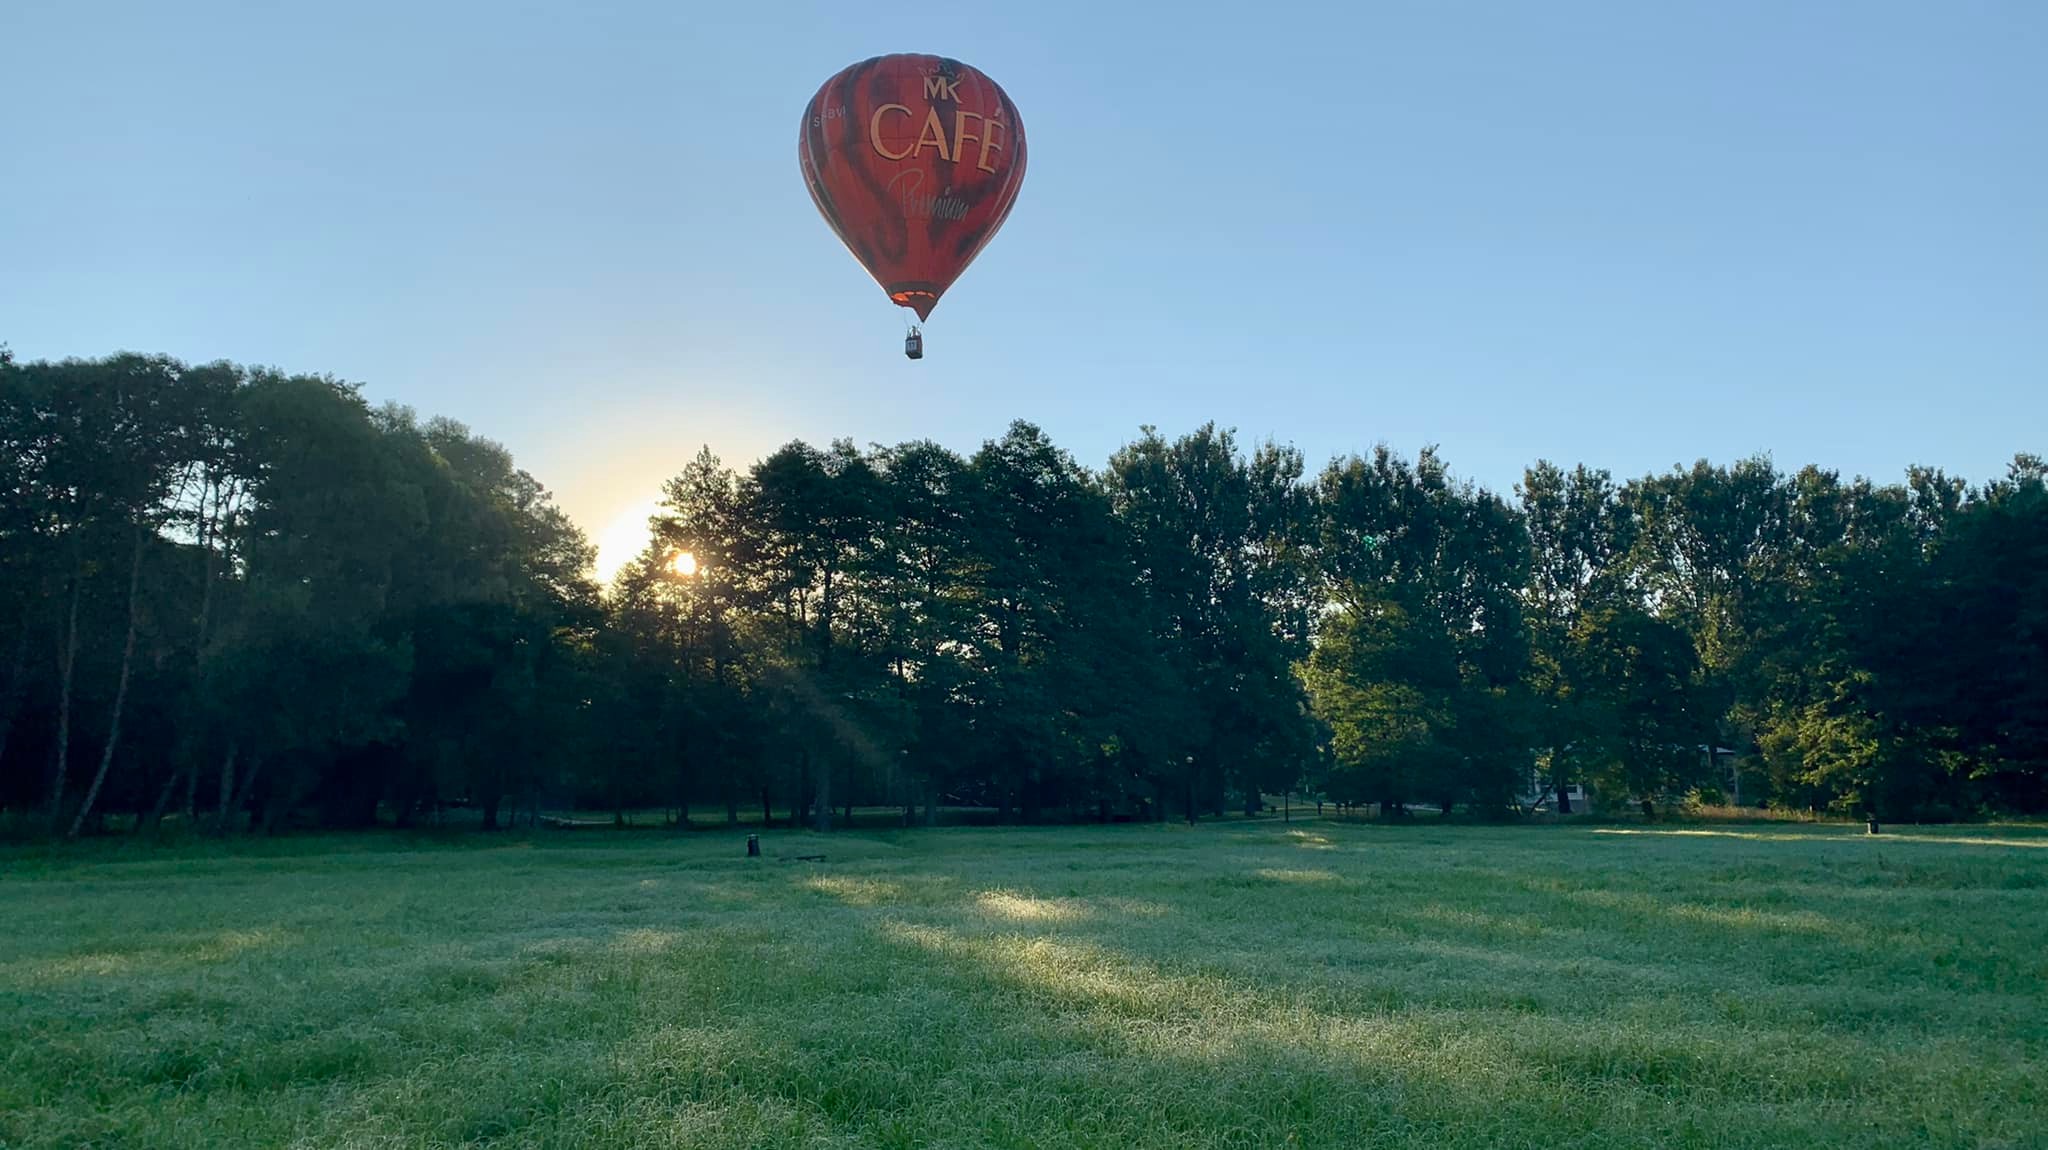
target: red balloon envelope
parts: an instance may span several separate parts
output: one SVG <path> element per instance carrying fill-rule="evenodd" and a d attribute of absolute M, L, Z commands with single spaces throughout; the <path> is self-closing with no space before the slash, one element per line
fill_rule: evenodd
<path fill-rule="evenodd" d="M 926 319 L 940 297 L 996 233 L 1011 209 L 1026 170 L 1026 136 L 1014 105 L 995 82 L 971 66 L 937 55 L 899 54 L 873 58 L 845 69 L 822 85 L 805 112 L 800 135 L 800 165 L 814 202 L 832 229 L 895 302 Z"/>

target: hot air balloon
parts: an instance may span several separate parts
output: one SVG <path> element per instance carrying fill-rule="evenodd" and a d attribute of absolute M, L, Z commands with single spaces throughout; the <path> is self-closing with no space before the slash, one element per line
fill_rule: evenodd
<path fill-rule="evenodd" d="M 927 319 L 940 298 L 998 231 L 1013 206 L 1026 169 L 1026 140 L 1015 105 L 990 77 L 956 60 L 933 55 L 898 54 L 876 57 L 848 67 L 824 83 L 806 109 L 800 130 L 799 161 L 814 203 L 834 232 L 894 302 Z M 922 358 L 922 331 L 912 324 L 904 349 L 911 359 Z"/>

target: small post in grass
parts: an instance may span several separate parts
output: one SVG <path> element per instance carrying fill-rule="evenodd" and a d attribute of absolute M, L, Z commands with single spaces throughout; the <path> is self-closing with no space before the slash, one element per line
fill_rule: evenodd
<path fill-rule="evenodd" d="M 753 858 L 760 857 L 760 847 L 758 834 L 749 834 L 747 837 L 747 857 Z"/>
<path fill-rule="evenodd" d="M 1881 833 L 1880 823 L 1874 812 L 1867 815 L 1867 833 L 1870 835 L 1877 835 Z"/>

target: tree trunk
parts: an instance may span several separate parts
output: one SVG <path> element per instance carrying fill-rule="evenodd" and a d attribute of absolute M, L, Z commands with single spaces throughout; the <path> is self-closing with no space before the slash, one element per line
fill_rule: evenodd
<path fill-rule="evenodd" d="M 738 801 L 735 793 L 728 791 L 725 805 L 726 813 L 726 822 L 728 826 L 737 826 L 739 821 Z"/>
<path fill-rule="evenodd" d="M 167 779 L 149 816 L 149 825 L 153 828 L 159 827 L 168 807 L 170 799 L 181 776 L 189 773 L 188 768 L 180 767 L 175 769 Z"/>
<path fill-rule="evenodd" d="M 66 834 L 66 839 L 74 839 L 78 836 L 98 797 L 110 767 L 118 732 L 111 731 L 97 771 Z"/>
<path fill-rule="evenodd" d="M 218 528 L 219 505 L 217 500 L 214 514 L 206 517 L 202 527 L 203 568 L 202 573 L 202 598 L 194 649 L 203 657 L 211 623 L 215 580 L 215 554 L 213 546 L 214 539 L 219 535 Z"/>
<path fill-rule="evenodd" d="M 183 822 L 188 828 L 192 826 L 196 818 L 196 788 L 199 771 L 196 765 L 188 764 L 185 771 L 185 785 L 182 810 Z"/>
<path fill-rule="evenodd" d="M 202 599 L 195 642 L 195 674 L 200 688 L 194 693 L 204 697 L 204 678 L 198 674 L 199 665 L 203 665 L 208 640 L 210 635 L 215 588 L 213 540 L 219 536 L 217 520 L 220 507 L 217 501 L 215 514 L 207 518 L 202 528 L 202 544 L 204 551 L 202 578 Z M 188 829 L 196 822 L 196 796 L 197 782 L 200 772 L 194 755 L 186 758 L 180 765 L 186 779 L 182 805 L 182 821 Z M 202 725 L 198 715 L 191 720 L 195 727 Z"/>
<path fill-rule="evenodd" d="M 10 733 L 23 692 L 30 635 L 30 608 L 25 604 L 20 621 L 20 625 L 9 661 L 9 672 L 5 694 L 0 696 L 0 764 L 4 764 Z M 30 596 L 29 603 L 34 602 L 34 596 Z"/>
<path fill-rule="evenodd" d="M 928 783 L 925 789 L 924 816 L 924 824 L 929 827 L 937 825 L 938 789 L 936 783 Z"/>
<path fill-rule="evenodd" d="M 832 771 L 829 762 L 820 765 L 817 775 L 817 797 L 815 829 L 822 834 L 831 831 L 832 809 L 831 797 Z"/>
<path fill-rule="evenodd" d="M 113 704 L 109 727 L 95 776 L 67 834 L 67 838 L 76 838 L 99 796 L 117 749 L 126 698 L 132 675 L 133 658 L 138 628 L 139 604 L 139 578 L 145 532 L 137 525 L 128 592 L 128 617 L 116 695 Z"/>
<path fill-rule="evenodd" d="M 494 791 L 485 797 L 483 805 L 483 812 L 482 831 L 494 831 L 498 829 L 498 814 L 503 796 Z"/>
<path fill-rule="evenodd" d="M 1562 815 L 1568 815 L 1572 813 L 1571 803 L 1569 795 L 1568 785 L 1561 778 L 1556 785 L 1556 794 L 1558 802 L 1558 813 Z"/>
<path fill-rule="evenodd" d="M 60 654 L 60 689 L 58 723 L 49 815 L 52 829 L 56 827 L 60 819 L 68 769 L 69 743 L 73 680 L 78 644 L 78 612 L 83 580 L 83 564 L 81 559 L 74 571 L 65 634 Z"/>
<path fill-rule="evenodd" d="M 238 743 L 232 739 L 222 764 L 219 794 L 219 808 L 215 830 L 217 834 L 224 836 L 229 833 L 235 787 L 235 769 L 238 750 Z"/>
<path fill-rule="evenodd" d="M 142 779 L 136 791 L 132 813 L 131 835 L 139 835 L 147 822 L 150 811 L 150 806 L 147 796 L 155 780 L 147 756 L 142 761 Z M 174 767 L 170 777 L 175 778 L 176 771 Z"/>
<path fill-rule="evenodd" d="M 762 825 L 764 829 L 772 825 L 772 805 L 770 788 L 764 784 L 761 793 L 761 799 L 763 815 Z"/>
<path fill-rule="evenodd" d="M 260 754 L 252 756 L 250 771 L 235 799 L 233 810 L 237 812 L 246 805 L 253 792 L 264 761 Z M 266 803 L 263 812 L 261 828 L 264 833 L 270 833 L 278 813 L 280 804 L 274 803 Z M 281 805 L 287 807 L 296 805 L 297 796 L 293 795 L 290 802 Z M 251 830 L 252 834 L 257 828 L 252 820 Z"/>

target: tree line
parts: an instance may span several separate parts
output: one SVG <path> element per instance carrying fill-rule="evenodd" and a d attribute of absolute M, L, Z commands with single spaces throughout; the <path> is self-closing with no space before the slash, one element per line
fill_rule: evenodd
<path fill-rule="evenodd" d="M 1585 784 L 1599 804 L 1659 807 L 1684 797 L 1920 819 L 2048 809 L 2048 467 L 2031 455 L 1980 486 L 1925 467 L 1890 485 L 1756 458 L 1628 479 L 1539 461 L 1508 498 L 1456 478 L 1433 450 L 1408 459 L 1384 447 L 1310 471 L 1300 451 L 1207 426 L 1172 439 L 1148 428 L 1094 470 L 1022 422 L 967 455 L 922 440 L 889 446 L 791 444 L 742 469 L 702 452 L 667 482 L 648 549 L 600 590 L 585 537 L 504 449 L 448 419 L 423 420 L 332 378 L 141 355 L 26 363 L 0 353 L 0 810 L 15 830 L 73 836 L 110 825 L 227 830 L 412 823 L 457 804 L 489 828 L 554 809 L 706 808 L 828 828 L 860 807 L 889 806 L 914 823 L 972 806 L 1005 821 L 1201 818 L 1288 792 L 1398 815 L 1416 805 L 1492 818 Z"/>

